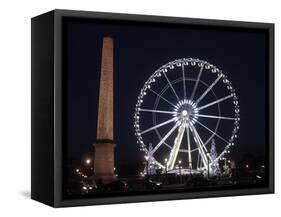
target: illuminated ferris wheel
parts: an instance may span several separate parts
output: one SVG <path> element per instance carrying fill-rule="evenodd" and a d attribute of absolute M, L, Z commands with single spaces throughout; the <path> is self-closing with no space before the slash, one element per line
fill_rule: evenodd
<path fill-rule="evenodd" d="M 231 150 L 239 128 L 240 115 L 238 98 L 230 80 L 222 71 L 215 66 L 205 61 L 191 58 L 184 58 L 175 60 L 164 65 L 158 69 L 148 78 L 140 92 L 135 109 L 134 120 L 135 133 L 141 150 L 145 153 L 145 158 L 147 162 L 147 167 L 160 169 L 169 173 L 173 173 L 180 167 L 182 173 L 192 173 L 203 172 L 218 164 L 219 160 L 224 160 Z M 214 141 L 216 141 L 215 154 L 210 154 L 214 152 Z"/>

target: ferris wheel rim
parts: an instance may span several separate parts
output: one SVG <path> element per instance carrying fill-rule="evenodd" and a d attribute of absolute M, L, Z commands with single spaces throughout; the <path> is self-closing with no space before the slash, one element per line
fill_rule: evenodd
<path fill-rule="evenodd" d="M 204 106 L 199 107 L 200 111 L 201 110 L 218 103 L 228 98 L 233 98 L 233 102 L 235 105 L 235 118 L 228 118 L 235 120 L 233 130 L 231 136 L 227 141 L 225 140 L 227 144 L 223 150 L 214 161 L 217 161 L 223 157 L 226 153 L 229 148 L 234 145 L 234 140 L 237 136 L 237 132 L 239 128 L 240 115 L 239 112 L 238 98 L 234 89 L 232 89 L 231 83 L 225 75 L 215 66 L 205 61 L 197 59 L 191 58 L 181 58 L 183 59 L 178 59 L 170 62 L 162 66 L 151 75 L 144 85 L 149 84 L 154 80 L 155 81 L 156 74 L 162 72 L 165 76 L 168 68 L 172 70 L 175 66 L 173 65 L 182 66 L 190 64 L 194 66 L 198 64 L 202 68 L 201 73 L 205 67 L 209 70 L 209 69 L 214 73 L 220 73 L 220 77 L 224 77 L 222 78 L 228 80 L 227 87 L 231 93 L 230 95 L 215 101 Z M 137 138 L 137 142 L 141 144 L 142 151 L 144 151 L 147 155 L 148 151 L 142 140 L 140 133 L 140 129 L 136 118 L 139 114 L 138 106 L 141 105 L 143 96 L 144 88 L 142 88 L 141 93 L 138 98 L 138 102 L 136 106 L 135 116 L 135 127 Z M 155 159 L 154 159 L 157 164 L 161 166 L 162 164 Z M 211 136 L 209 142 L 215 135 L 217 136 L 219 135 L 215 133 L 215 134 Z M 171 87 L 176 96 L 176 93 L 172 86 Z M 217 82 L 220 78 L 217 78 L 216 81 Z M 170 105 L 174 106 L 171 102 Z M 202 98 L 205 97 L 201 95 Z M 200 98 L 196 100 L 200 100 Z M 207 118 L 211 118 L 210 116 Z M 201 123 L 196 121 L 202 125 Z M 214 85 L 216 84 L 211 84 Z"/>

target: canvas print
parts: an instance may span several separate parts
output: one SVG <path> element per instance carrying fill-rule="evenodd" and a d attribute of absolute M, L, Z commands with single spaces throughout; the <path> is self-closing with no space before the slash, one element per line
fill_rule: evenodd
<path fill-rule="evenodd" d="M 268 125 L 267 96 L 267 36 L 265 32 L 257 30 L 197 26 L 193 25 L 174 25 L 155 23 L 131 22 L 94 19 L 68 18 L 63 21 L 63 72 L 64 114 L 63 194 L 66 199 L 73 198 L 103 197 L 118 195 L 157 194 L 179 192 L 193 192 L 232 189 L 259 188 L 268 186 L 268 140 L 267 129 Z"/>

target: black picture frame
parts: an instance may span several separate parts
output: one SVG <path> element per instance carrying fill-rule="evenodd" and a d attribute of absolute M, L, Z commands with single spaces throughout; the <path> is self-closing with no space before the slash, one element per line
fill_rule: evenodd
<path fill-rule="evenodd" d="M 169 17 L 136 15 L 108 13 L 62 10 L 54 10 L 45 14 L 32 18 L 31 40 L 32 62 L 31 67 L 32 73 L 32 136 L 31 153 L 32 157 L 31 166 L 32 177 L 31 178 L 31 198 L 54 207 L 59 207 L 121 203 L 152 201 L 198 198 L 230 196 L 274 193 L 274 24 L 270 23 L 262 23 L 230 21 L 199 19 Z M 80 18 L 125 21 L 130 21 L 150 23 L 182 25 L 192 25 L 210 28 L 225 28 L 257 30 L 263 30 L 267 32 L 268 38 L 268 58 L 267 56 L 268 70 L 268 115 L 269 119 L 267 132 L 269 136 L 268 147 L 269 183 L 268 187 L 262 188 L 258 188 L 199 192 L 140 195 L 106 197 L 98 198 L 64 199 L 62 191 L 63 181 L 63 143 L 62 133 L 63 125 L 63 87 L 63 63 L 62 46 L 63 42 L 62 31 L 62 22 L 65 17 L 72 18 Z"/>

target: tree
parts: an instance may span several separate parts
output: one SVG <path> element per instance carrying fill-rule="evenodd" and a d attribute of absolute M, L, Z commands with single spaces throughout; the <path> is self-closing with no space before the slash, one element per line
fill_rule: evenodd
<path fill-rule="evenodd" d="M 221 173 L 218 160 L 215 159 L 217 159 L 217 155 L 216 146 L 215 139 L 212 139 L 210 153 L 210 157 L 212 162 L 211 163 L 211 174 L 215 176 L 220 174 Z"/>

